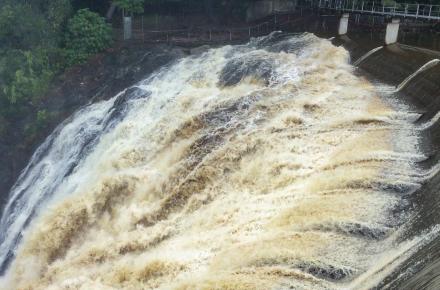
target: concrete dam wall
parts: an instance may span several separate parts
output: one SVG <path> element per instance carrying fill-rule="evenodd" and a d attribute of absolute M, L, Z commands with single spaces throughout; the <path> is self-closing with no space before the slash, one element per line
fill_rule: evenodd
<path fill-rule="evenodd" d="M 440 67 L 436 60 L 440 58 L 440 52 L 432 51 L 399 44 L 386 46 L 370 55 L 359 64 L 358 73 L 365 76 L 373 82 L 377 82 L 389 85 L 393 88 L 398 88 L 410 75 L 414 74 L 412 79 L 407 82 L 401 89 L 390 94 L 390 98 L 402 99 L 412 110 L 421 115 L 414 121 L 422 127 L 419 145 L 427 158 L 416 165 L 430 172 L 420 188 L 416 189 L 414 194 L 408 194 L 406 206 L 416 210 L 406 230 L 406 237 L 415 236 L 440 223 L 440 174 L 439 170 L 440 148 L 440 124 L 439 120 L 440 104 Z M 392 289 L 440 289 L 440 238 L 436 238 L 422 247 L 400 266 L 399 270 L 387 277 L 380 285 Z M 362 40 L 355 41 L 346 36 L 332 40 L 338 45 L 342 45 L 351 52 L 353 63 L 381 42 L 369 41 L 369 45 L 362 45 Z M 432 67 L 420 72 L 415 73 L 428 62 L 435 63 Z M 404 211 L 409 209 L 400 209 Z"/>

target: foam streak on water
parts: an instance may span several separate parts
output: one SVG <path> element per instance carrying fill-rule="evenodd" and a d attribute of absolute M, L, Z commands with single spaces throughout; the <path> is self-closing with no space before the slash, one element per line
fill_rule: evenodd
<path fill-rule="evenodd" d="M 74 155 L 56 154 L 56 142 L 64 142 L 67 149 L 83 139 L 82 135 L 56 135 L 44 158 L 35 160 L 36 165 L 49 162 L 56 173 L 69 158 L 78 159 L 74 170 L 68 173 L 40 175 L 31 168 L 27 175 L 35 181 L 22 180 L 16 185 L 24 205 L 13 212 L 15 220 L 28 217 L 31 210 L 39 214 L 27 228 L 14 260 L 3 280 L 4 289 L 287 289 L 338 289 L 370 287 L 371 281 L 380 281 L 381 274 L 394 270 L 396 253 L 407 253 L 409 248 L 420 244 L 421 239 L 401 242 L 400 233 L 408 216 L 402 197 L 417 188 L 426 173 L 416 171 L 414 163 L 425 158 L 417 152 L 417 126 L 412 124 L 413 113 L 395 110 L 381 98 L 373 85 L 354 74 L 346 51 L 310 34 L 288 36 L 277 33 L 242 46 L 228 46 L 184 59 L 107 102 L 91 105 L 86 112 L 77 114 L 61 130 L 71 127 L 75 133 L 89 113 L 102 122 L 101 132 L 86 153 L 69 151 Z M 6 235 L 0 247 L 2 254 L 16 245 L 12 241 L 25 225 L 2 221 Z M 47 190 L 50 183 L 58 185 Z"/>

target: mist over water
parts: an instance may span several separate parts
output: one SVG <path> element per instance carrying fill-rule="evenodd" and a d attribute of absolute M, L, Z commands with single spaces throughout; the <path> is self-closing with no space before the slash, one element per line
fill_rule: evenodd
<path fill-rule="evenodd" d="M 275 33 L 252 41 L 248 44 L 211 49 L 203 54 L 188 57 L 162 69 L 145 80 L 111 99 L 84 108 L 60 125 L 36 153 L 12 190 L 0 224 L 0 261 L 7 270 L 1 282 L 4 289 L 365 289 L 376 285 L 414 251 L 437 233 L 437 228 L 411 240 L 404 237 L 405 225 L 413 213 L 404 198 L 418 188 L 427 173 L 417 168 L 416 162 L 427 158 L 418 151 L 418 127 L 412 123 L 417 117 L 408 108 L 387 96 L 383 87 L 377 87 L 358 75 L 350 64 L 347 51 L 311 34 L 290 35 Z"/>

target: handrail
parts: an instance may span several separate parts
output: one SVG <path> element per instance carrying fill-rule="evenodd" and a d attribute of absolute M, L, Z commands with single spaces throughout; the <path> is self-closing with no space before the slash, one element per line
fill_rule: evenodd
<path fill-rule="evenodd" d="M 420 18 L 436 20 L 440 20 L 440 5 L 409 3 L 396 3 L 392 6 L 381 5 L 375 2 L 371 1 L 345 0 L 319 0 L 318 5 L 319 9 L 326 9 L 339 10 L 343 11 L 387 15 Z"/>
<path fill-rule="evenodd" d="M 250 29 L 255 29 L 270 24 L 270 22 L 266 21 L 268 22 L 264 22 L 257 25 L 244 27 L 242 28 L 208 28 L 210 29 L 198 27 L 193 28 L 181 29 L 161 30 L 144 30 L 145 33 L 163 33 L 182 32 L 188 32 L 188 31 L 192 32 L 197 30 L 201 30 L 206 32 L 210 31 L 214 32 L 221 31 L 219 32 L 230 31 L 247 31 Z"/>
<path fill-rule="evenodd" d="M 146 35 L 150 34 L 154 34 L 166 36 L 166 41 L 169 42 L 170 38 L 174 34 L 182 34 L 186 35 L 186 38 L 189 39 L 195 36 L 201 37 L 209 35 L 209 41 L 213 40 L 213 36 L 223 33 L 225 34 L 226 38 L 232 41 L 234 37 L 233 33 L 237 33 L 241 32 L 247 34 L 249 38 L 255 35 L 261 35 L 262 30 L 267 32 L 271 30 L 270 26 L 272 25 L 274 29 L 281 26 L 298 21 L 298 19 L 292 19 L 289 14 L 291 11 L 274 10 L 272 14 L 267 16 L 272 18 L 272 19 L 256 25 L 244 27 L 220 28 L 212 28 L 196 27 L 184 29 L 155 30 L 145 30 L 143 26 L 143 20 L 142 23 L 142 27 L 137 29 L 135 27 L 133 30 L 133 35 L 135 39 L 137 35 L 142 35 L 142 40 L 145 40 Z M 288 20 L 283 22 L 279 22 L 278 16 L 284 14 L 288 15 Z"/>

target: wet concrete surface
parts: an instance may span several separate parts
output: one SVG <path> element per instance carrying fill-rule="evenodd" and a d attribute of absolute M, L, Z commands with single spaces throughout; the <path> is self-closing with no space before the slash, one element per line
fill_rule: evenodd
<path fill-rule="evenodd" d="M 399 39 L 402 43 L 384 47 L 365 59 L 358 67 L 358 73 L 374 82 L 378 82 L 397 87 L 403 81 L 425 64 L 434 59 L 440 59 L 439 44 L 439 35 L 431 31 L 419 32 L 404 27 Z M 433 173 L 415 193 L 408 195 L 407 206 L 406 210 L 414 211 L 414 215 L 406 226 L 404 238 L 409 239 L 416 236 L 423 235 L 429 230 L 440 223 L 440 174 L 436 168 L 440 160 L 440 122 L 436 121 L 434 125 L 420 132 L 420 149 L 428 159 L 416 165 L 422 169 Z M 436 238 L 419 249 L 394 272 L 378 285 L 377 289 L 440 289 L 440 238 Z M 418 112 L 422 114 L 417 122 L 421 123 L 431 120 L 440 110 L 440 65 L 438 64 L 413 78 L 401 91 L 391 96 L 399 99 L 411 107 L 414 112 Z M 372 49 L 384 45 L 384 32 L 376 27 L 369 30 L 359 26 L 352 29 L 346 36 L 336 36 L 337 26 L 337 17 L 328 17 L 324 20 L 317 18 L 315 24 L 307 27 L 312 33 L 329 38 L 333 36 L 332 44 L 344 46 L 350 53 L 352 63 Z"/>

